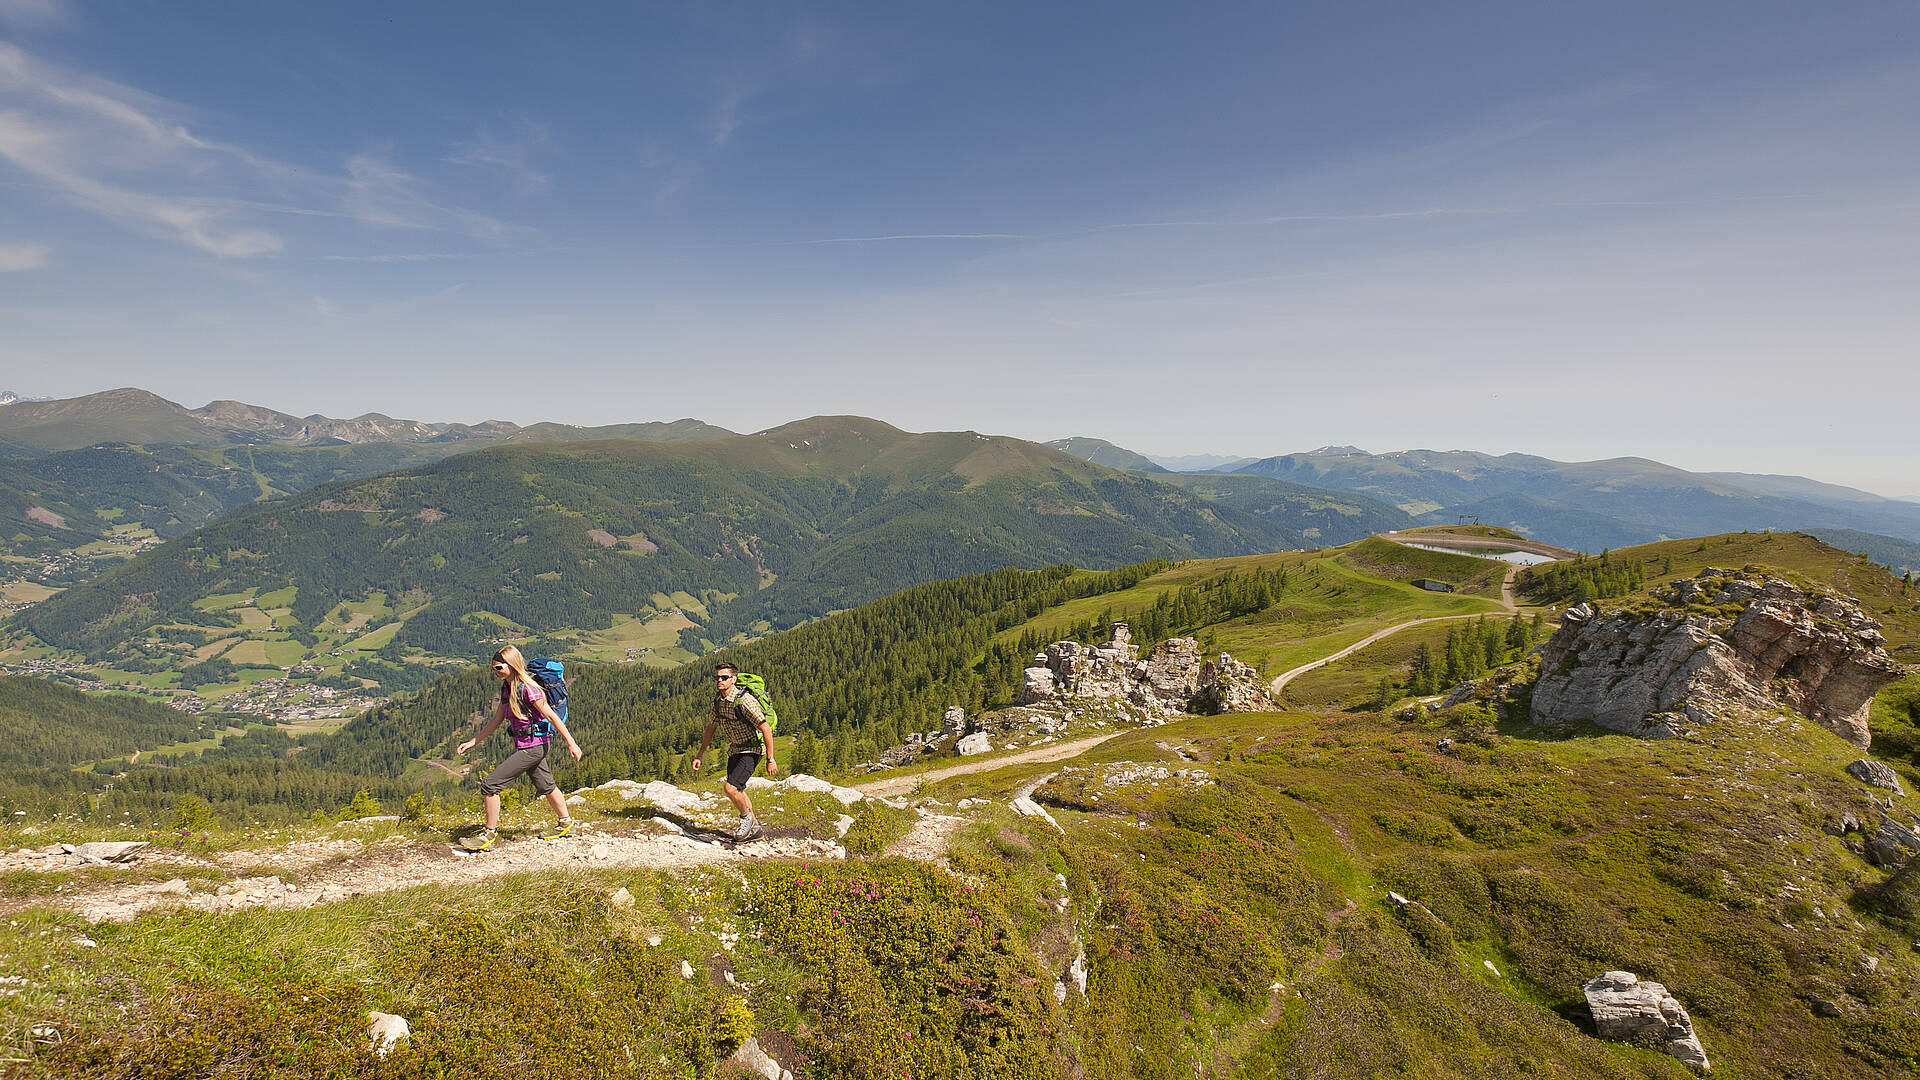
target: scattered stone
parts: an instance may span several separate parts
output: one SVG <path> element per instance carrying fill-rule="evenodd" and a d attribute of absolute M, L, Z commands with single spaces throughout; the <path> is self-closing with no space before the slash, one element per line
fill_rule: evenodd
<path fill-rule="evenodd" d="M 566 805 L 573 807 L 577 807 L 585 805 L 587 801 L 584 795 L 576 794 L 572 794 L 567 797 L 565 801 Z"/>
<path fill-rule="evenodd" d="M 692 979 L 695 973 L 691 964 L 687 961 L 683 959 L 680 965 L 680 973 L 684 979 Z"/>
<path fill-rule="evenodd" d="M 155 893 L 166 895 L 191 896 L 191 888 L 185 880 L 180 878 L 174 878 L 157 887 Z"/>
<path fill-rule="evenodd" d="M 1851 833 L 1862 831 L 1863 828 L 1860 821 L 1851 811 L 1843 813 L 1839 820 L 1828 825 L 1825 830 L 1830 834 L 1839 837 L 1844 837 Z"/>
<path fill-rule="evenodd" d="M 1066 1002 L 1068 994 L 1066 983 L 1063 978 L 1058 978 L 1054 984 L 1053 995 L 1057 1006 L 1064 1006 Z"/>
<path fill-rule="evenodd" d="M 1864 783 L 1891 791 L 1899 796 L 1905 794 L 1898 776 L 1891 767 L 1879 761 L 1863 758 L 1850 763 L 1847 767 L 1847 772 Z"/>
<path fill-rule="evenodd" d="M 646 938 L 647 942 L 650 947 L 659 947 L 663 940 L 663 936 L 659 934 L 651 934 Z"/>
<path fill-rule="evenodd" d="M 1086 994 L 1088 982 L 1089 967 L 1084 946 L 1080 946 L 1074 960 L 1067 969 L 1067 976 L 1083 998 Z"/>
<path fill-rule="evenodd" d="M 1500 977 L 1500 973 L 1491 960 L 1483 960 L 1483 964 L 1488 971 L 1492 973 L 1496 977 Z"/>
<path fill-rule="evenodd" d="M 1064 830 L 1045 808 L 1041 806 L 1030 796 L 1022 796 L 1013 800 L 1010 805 L 1015 812 L 1024 816 L 1040 818 L 1064 833 Z"/>
<path fill-rule="evenodd" d="M 97 948 L 99 943 L 84 934 L 75 938 L 74 942 L 81 947 L 86 948 Z"/>
<path fill-rule="evenodd" d="M 986 732 L 976 732 L 960 739 L 956 745 L 956 751 L 962 756 L 970 756 L 990 752 L 993 748 L 989 737 Z"/>
<path fill-rule="evenodd" d="M 1711 1066 L 1693 1029 L 1689 1014 L 1661 983 L 1639 980 L 1632 972 L 1609 971 L 1585 983 L 1583 988 L 1599 1037 L 1632 1042 L 1651 1038 L 1666 1052 L 1688 1066 L 1704 1071 Z"/>
<path fill-rule="evenodd" d="M 1816 995 L 1809 995 L 1806 999 L 1812 1012 L 1817 1016 L 1825 1018 L 1840 1018 L 1844 1013 L 1836 1003 Z"/>
<path fill-rule="evenodd" d="M 373 1052 L 384 1058 L 403 1040 L 410 1038 L 410 1025 L 404 1017 L 375 1010 L 370 1012 L 367 1030 Z"/>
<path fill-rule="evenodd" d="M 761 1048 L 756 1038 L 748 1037 L 728 1060 L 753 1076 L 761 1077 L 765 1080 L 790 1080 L 791 1074 Z"/>
<path fill-rule="evenodd" d="M 843 814 L 836 817 L 834 825 L 836 836 L 844 838 L 854 821 L 852 817 Z"/>
<path fill-rule="evenodd" d="M 118 864 L 128 864 L 137 860 L 138 853 L 149 846 L 148 841 L 128 841 L 124 842 L 96 842 L 84 843 L 73 849 L 72 853 L 87 858 Z"/>
<path fill-rule="evenodd" d="M 635 899 L 633 895 L 626 887 L 622 886 L 609 896 L 609 903 L 616 908 L 629 909 L 635 905 Z"/>

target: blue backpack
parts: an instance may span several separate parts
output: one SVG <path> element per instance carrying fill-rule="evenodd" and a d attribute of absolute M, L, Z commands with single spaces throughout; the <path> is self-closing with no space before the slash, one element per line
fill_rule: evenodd
<path fill-rule="evenodd" d="M 535 657 L 527 663 L 527 672 L 539 684 L 549 706 L 563 723 L 568 722 L 567 689 L 564 674 L 564 666 L 561 661 L 544 657 Z M 550 737 L 556 733 L 552 723 L 536 711 L 529 719 L 528 734 L 535 737 Z"/>

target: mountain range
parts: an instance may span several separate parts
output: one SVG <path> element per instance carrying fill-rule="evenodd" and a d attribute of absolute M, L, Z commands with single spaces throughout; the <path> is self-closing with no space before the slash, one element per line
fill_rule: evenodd
<path fill-rule="evenodd" d="M 1282 480 L 1303 486 L 1369 496 L 1399 508 L 1426 524 L 1450 524 L 1469 517 L 1563 546 L 1592 551 L 1668 538 L 1740 530 L 1804 530 L 1816 534 L 1852 535 L 1845 543 L 1901 570 L 1914 565 L 1904 546 L 1920 541 L 1920 505 L 1801 477 L 1737 473 L 1695 473 L 1639 457 L 1568 463 L 1531 455 L 1419 450 L 1374 454 L 1347 445 L 1229 464 L 1210 471 Z M 1079 438 L 1054 443 L 1116 463 L 1139 456 L 1102 440 Z"/>
<path fill-rule="evenodd" d="M 665 441 L 729 436 L 735 433 L 690 419 L 667 423 L 626 424 L 592 429 L 548 423 L 527 427 L 494 419 L 475 424 L 433 423 L 369 413 L 348 420 L 315 415 L 298 417 L 261 406 L 223 399 L 193 410 L 141 389 L 123 388 L 70 399 L 0 401 L 0 444 L 17 456 L 33 456 L 109 443 L 187 446 L 253 445 L 328 446 L 379 443 L 489 443 L 505 441 L 564 441 L 601 438 L 638 438 Z"/>

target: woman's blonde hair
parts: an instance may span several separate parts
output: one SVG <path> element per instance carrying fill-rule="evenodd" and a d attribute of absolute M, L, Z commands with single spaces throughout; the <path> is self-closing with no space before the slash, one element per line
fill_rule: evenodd
<path fill-rule="evenodd" d="M 493 663 L 503 663 L 509 668 L 511 676 L 506 685 L 508 707 L 515 719 L 522 720 L 528 719 L 521 702 L 525 692 L 521 688 L 528 685 L 537 685 L 527 672 L 524 658 L 518 649 L 510 644 L 498 649 L 493 656 Z"/>

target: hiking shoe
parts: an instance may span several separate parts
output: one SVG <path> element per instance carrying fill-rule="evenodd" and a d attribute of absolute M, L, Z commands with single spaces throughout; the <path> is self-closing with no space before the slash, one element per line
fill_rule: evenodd
<path fill-rule="evenodd" d="M 737 841 L 749 839 L 760 834 L 760 826 L 752 816 L 741 816 L 733 838 Z"/>
<path fill-rule="evenodd" d="M 542 834 L 542 839 L 559 839 L 571 834 L 573 826 L 573 820 L 569 817 L 560 819 L 554 826 Z"/>
<path fill-rule="evenodd" d="M 496 836 L 495 830 L 482 830 L 482 831 L 464 838 L 459 842 L 465 850 L 477 852 L 489 849 L 494 843 Z"/>

